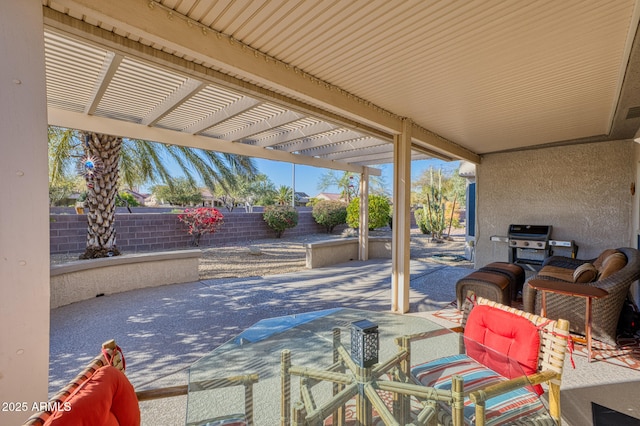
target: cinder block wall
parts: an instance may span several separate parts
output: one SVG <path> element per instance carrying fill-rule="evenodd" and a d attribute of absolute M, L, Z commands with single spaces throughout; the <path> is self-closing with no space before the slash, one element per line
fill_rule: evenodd
<path fill-rule="evenodd" d="M 177 214 L 165 213 L 116 213 L 117 246 L 121 251 L 134 252 L 154 250 L 167 250 L 191 247 L 192 237 L 187 234 L 187 227 L 177 219 Z M 226 212 L 222 211 L 224 218 L 224 224 L 220 230 L 212 235 L 203 235 L 200 241 L 200 247 L 220 246 L 237 242 L 275 237 L 275 232 L 267 226 L 262 217 L 262 212 L 246 213 L 242 211 Z M 50 219 L 50 253 L 70 253 L 83 252 L 86 246 L 87 226 L 86 215 L 70 214 L 51 214 Z M 298 226 L 285 231 L 284 236 L 297 236 L 325 232 L 324 228 L 318 225 L 313 218 L 310 211 L 300 211 Z"/>

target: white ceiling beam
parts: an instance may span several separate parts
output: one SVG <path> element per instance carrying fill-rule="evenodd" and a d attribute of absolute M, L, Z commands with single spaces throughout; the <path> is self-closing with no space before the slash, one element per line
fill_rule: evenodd
<path fill-rule="evenodd" d="M 221 135 L 226 139 L 235 141 L 239 141 L 264 132 L 305 118 L 304 115 L 290 111 L 286 111 L 271 118 L 257 122 L 243 128 Z"/>
<path fill-rule="evenodd" d="M 344 150 L 340 152 L 333 153 L 321 156 L 324 158 L 335 160 L 341 160 L 353 158 L 357 158 L 364 157 L 370 154 L 373 155 L 393 153 L 393 143 L 388 143 L 388 144 L 369 147 L 365 151 L 358 149 L 348 150 Z"/>
<path fill-rule="evenodd" d="M 355 164 L 365 166 L 370 166 L 394 163 L 393 155 L 387 158 L 383 157 L 379 159 L 370 159 L 366 161 L 359 162 L 359 161 L 350 162 L 350 164 Z M 411 161 L 423 160 L 432 158 L 434 157 L 424 154 L 416 153 L 412 151 L 411 156 Z"/>
<path fill-rule="evenodd" d="M 239 100 L 224 108 L 214 113 L 202 120 L 194 123 L 182 130 L 185 132 L 192 134 L 198 134 L 222 122 L 247 111 L 261 104 L 262 102 L 248 97 L 244 97 Z"/>
<path fill-rule="evenodd" d="M 304 165 L 358 173 L 363 173 L 363 166 L 353 166 L 347 163 L 293 154 L 277 150 L 263 148 L 245 144 L 203 136 L 190 134 L 162 128 L 145 126 L 137 123 L 116 120 L 104 117 L 90 116 L 80 113 L 48 107 L 48 121 L 50 125 L 113 135 L 127 138 L 138 139 L 195 148 L 225 153 L 234 154 Z M 369 174 L 379 176 L 381 173 L 381 169 L 369 169 Z"/>
<path fill-rule="evenodd" d="M 457 159 L 456 157 L 426 148 L 425 146 L 414 143 L 413 142 L 411 146 L 413 152 L 418 152 L 423 154 L 427 157 L 437 158 L 446 161 L 453 161 Z"/>
<path fill-rule="evenodd" d="M 185 82 L 160 103 L 155 106 L 141 121 L 141 124 L 149 126 L 154 124 L 173 111 L 197 93 L 207 86 L 207 84 L 194 79 L 189 78 L 184 81 Z"/>
<path fill-rule="evenodd" d="M 304 150 L 326 145 L 329 144 L 343 142 L 356 139 L 363 137 L 363 135 L 359 133 L 349 130 L 348 130 L 337 133 L 318 137 L 308 138 L 279 146 L 276 148 L 289 152 L 299 152 Z"/>
<path fill-rule="evenodd" d="M 103 65 L 95 85 L 91 96 L 91 100 L 86 106 L 84 112 L 86 114 L 94 114 L 105 93 L 108 88 L 124 57 L 122 55 L 111 52 L 107 52 Z"/>
<path fill-rule="evenodd" d="M 369 137 L 364 137 L 359 139 L 323 146 L 316 148 L 309 149 L 298 151 L 299 154 L 308 155 L 315 155 L 313 156 L 332 154 L 351 150 L 362 149 L 369 149 L 369 148 L 381 145 L 392 145 L 391 143 L 382 140 Z"/>
<path fill-rule="evenodd" d="M 373 164 L 388 163 L 393 163 L 393 153 L 384 152 L 373 154 L 365 154 L 360 151 L 360 155 L 354 156 L 349 158 L 349 162 L 357 163 L 362 164 Z"/>
<path fill-rule="evenodd" d="M 412 125 L 412 139 L 411 137 L 412 146 L 417 144 L 422 146 L 428 150 L 439 152 L 443 155 L 459 159 L 463 159 L 479 165 L 481 161 L 481 157 L 477 154 L 436 134 L 414 123 Z"/>
<path fill-rule="evenodd" d="M 260 146 L 272 146 L 310 137 L 331 131 L 339 128 L 338 126 L 325 122 L 319 122 L 314 124 L 262 139 L 255 140 L 253 145 Z"/>

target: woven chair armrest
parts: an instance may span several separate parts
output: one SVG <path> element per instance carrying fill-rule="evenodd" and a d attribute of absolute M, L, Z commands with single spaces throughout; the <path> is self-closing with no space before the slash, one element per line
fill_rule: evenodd
<path fill-rule="evenodd" d="M 575 269 L 581 265 L 585 263 L 591 263 L 596 259 L 583 260 L 585 259 L 576 259 L 568 257 L 562 256 L 552 256 L 544 259 L 542 266 L 554 266 L 569 269 Z"/>
<path fill-rule="evenodd" d="M 491 398 L 510 392 L 517 389 L 542 383 L 557 378 L 559 374 L 552 371 L 543 371 L 526 376 L 511 379 L 479 389 L 475 390 L 469 394 L 469 398 L 475 403 L 484 402 Z"/>

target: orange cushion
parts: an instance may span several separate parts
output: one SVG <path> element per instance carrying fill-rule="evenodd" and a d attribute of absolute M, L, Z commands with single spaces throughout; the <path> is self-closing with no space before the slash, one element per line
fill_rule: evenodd
<path fill-rule="evenodd" d="M 136 395 L 133 387 L 124 374 L 116 368 L 111 366 L 104 366 L 99 369 L 68 398 L 59 411 L 55 411 L 49 419 L 45 422 L 45 426 L 63 426 L 67 425 L 82 426 L 140 426 L 140 412 Z"/>
<path fill-rule="evenodd" d="M 496 308 L 485 305 L 476 305 L 470 312 L 464 331 L 465 342 L 468 356 L 501 375 L 508 378 L 520 377 L 523 372 L 528 375 L 537 372 L 540 341 L 539 331 L 535 325 L 524 317 Z M 539 385 L 534 388 L 538 394 L 542 394 L 542 389 Z M 511 364 L 506 361 L 512 361 L 518 364 Z"/>
<path fill-rule="evenodd" d="M 617 252 L 607 257 L 604 261 L 600 272 L 599 280 L 605 279 L 621 269 L 626 265 L 627 261 L 626 257 L 622 252 Z"/>

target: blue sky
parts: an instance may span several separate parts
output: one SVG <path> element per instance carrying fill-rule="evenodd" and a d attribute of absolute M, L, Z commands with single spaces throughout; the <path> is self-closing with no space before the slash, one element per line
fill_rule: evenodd
<path fill-rule="evenodd" d="M 318 184 L 321 180 L 321 176 L 332 171 L 331 169 L 320 168 L 301 165 L 295 165 L 295 188 L 296 192 L 304 192 L 312 198 L 321 192 L 318 188 Z M 293 166 L 289 163 L 260 159 L 255 158 L 255 161 L 260 173 L 266 174 L 273 183 L 278 187 L 282 185 L 292 187 L 293 185 Z M 459 166 L 460 161 L 447 162 L 436 159 L 430 159 L 428 160 L 418 160 L 412 162 L 412 181 L 415 181 L 422 173 L 432 167 L 435 169 L 442 169 L 445 174 L 449 174 Z M 391 164 L 380 165 L 374 167 L 382 169 L 382 177 L 386 185 L 388 193 L 392 194 L 393 176 L 393 168 Z M 185 176 L 175 161 L 169 160 L 169 171 L 173 177 Z M 337 193 L 340 191 L 337 187 L 328 189 L 323 192 L 330 192 Z M 150 192 L 151 185 L 140 188 L 144 192 Z"/>
<path fill-rule="evenodd" d="M 303 192 L 312 197 L 321 192 L 318 188 L 318 184 L 321 180 L 321 176 L 332 170 L 301 165 L 295 165 L 295 190 L 298 192 Z M 266 174 L 277 187 L 283 185 L 293 187 L 293 164 L 268 160 L 256 159 L 256 164 L 261 173 Z M 448 173 L 452 171 L 459 166 L 459 161 L 451 162 L 445 162 L 434 158 L 429 160 L 419 160 L 412 162 L 412 180 L 416 180 L 423 171 L 427 170 L 431 167 L 438 169 L 442 168 L 443 172 Z M 388 164 L 375 167 L 382 169 L 382 175 L 390 194 L 393 181 L 393 169 L 392 165 Z M 338 188 L 333 188 L 325 192 L 339 192 Z"/>

